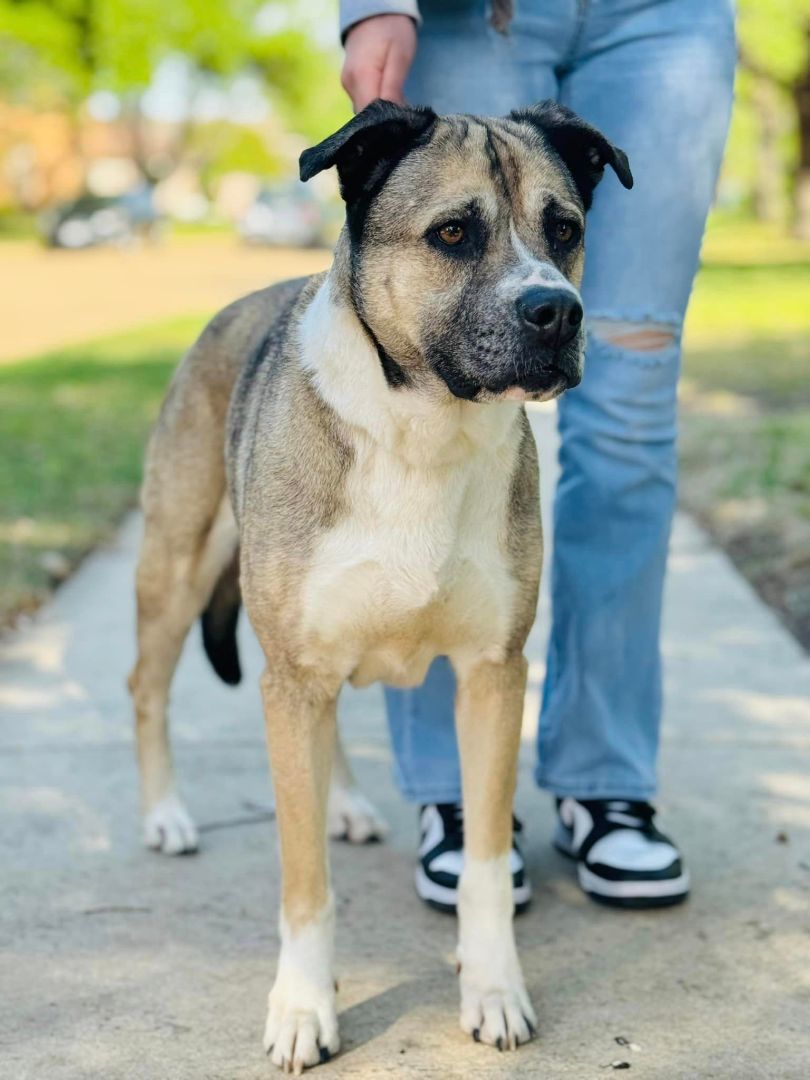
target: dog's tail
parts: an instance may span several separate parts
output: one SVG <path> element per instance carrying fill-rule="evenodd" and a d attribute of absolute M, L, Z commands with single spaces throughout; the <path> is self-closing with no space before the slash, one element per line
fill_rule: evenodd
<path fill-rule="evenodd" d="M 202 632 L 205 651 L 215 671 L 226 684 L 236 685 L 242 680 L 236 633 L 241 601 L 241 593 L 239 583 L 239 558 L 237 552 L 218 580 L 207 606 L 201 616 Z"/>

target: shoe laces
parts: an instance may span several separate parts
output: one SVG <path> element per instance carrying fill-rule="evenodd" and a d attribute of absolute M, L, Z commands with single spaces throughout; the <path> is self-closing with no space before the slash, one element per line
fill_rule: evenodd
<path fill-rule="evenodd" d="M 461 843 L 463 839 L 464 828 L 463 821 L 463 807 L 461 803 L 448 803 L 444 804 L 435 804 L 437 811 L 441 817 L 446 838 L 457 837 Z"/>
<path fill-rule="evenodd" d="M 647 829 L 652 823 L 655 813 L 655 809 L 651 804 L 641 801 L 619 800 L 605 800 L 600 803 L 604 818 L 613 824 L 643 830 Z"/>

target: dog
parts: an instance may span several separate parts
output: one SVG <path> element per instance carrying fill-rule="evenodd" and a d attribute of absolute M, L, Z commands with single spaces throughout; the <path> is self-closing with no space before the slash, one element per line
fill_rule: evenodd
<path fill-rule="evenodd" d="M 175 790 L 165 718 L 170 681 L 188 629 L 201 616 L 205 649 L 216 671 L 229 684 L 240 679 L 235 633 L 241 599 L 267 660 L 261 684 L 277 809 L 282 871 L 281 948 L 263 1042 L 275 1065 L 296 1072 L 330 1058 L 339 1048 L 326 832 L 344 832 L 357 841 L 381 834 L 383 822 L 357 789 L 336 736 L 336 702 L 342 683 L 418 686 L 437 655 L 450 658 L 458 684 L 456 707 L 465 812 L 465 861 L 458 902 L 461 1027 L 476 1040 L 505 1050 L 530 1040 L 536 1023 L 514 944 L 509 850 L 526 666 L 522 651 L 535 615 L 542 555 L 537 456 L 523 402 L 550 400 L 581 379 L 585 333 L 579 287 L 583 270 L 585 213 L 607 165 L 628 189 L 633 180 L 625 154 L 572 112 L 550 101 L 495 119 L 445 115 L 377 100 L 300 159 L 301 180 L 336 166 L 347 218 L 328 273 L 272 286 L 236 302 L 213 318 L 174 375 L 148 450 L 142 497 L 145 530 L 137 573 L 138 657 L 130 682 L 135 708 L 145 842 L 170 854 L 197 846 L 195 827 Z"/>

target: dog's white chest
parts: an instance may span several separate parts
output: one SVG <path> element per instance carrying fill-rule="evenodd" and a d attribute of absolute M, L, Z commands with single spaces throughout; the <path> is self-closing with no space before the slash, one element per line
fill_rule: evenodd
<path fill-rule="evenodd" d="M 503 546 L 512 455 L 478 456 L 457 465 L 413 470 L 394 455 L 367 447 L 357 454 L 345 491 L 344 515 L 334 527 L 320 538 L 305 586 L 301 629 L 306 660 L 362 686 L 379 679 L 394 685 L 418 685 L 435 656 L 455 653 L 499 655 L 508 635 L 515 587 Z"/>

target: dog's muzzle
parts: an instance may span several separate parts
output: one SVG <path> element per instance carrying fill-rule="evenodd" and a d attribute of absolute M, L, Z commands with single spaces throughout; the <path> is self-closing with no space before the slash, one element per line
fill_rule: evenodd
<path fill-rule="evenodd" d="M 524 391 L 534 394 L 549 391 L 556 387 L 558 392 L 575 387 L 581 380 L 582 366 L 579 342 L 583 319 L 583 307 L 577 294 L 573 289 L 533 286 L 522 292 L 515 302 L 524 337 L 526 363 L 517 384 Z"/>

